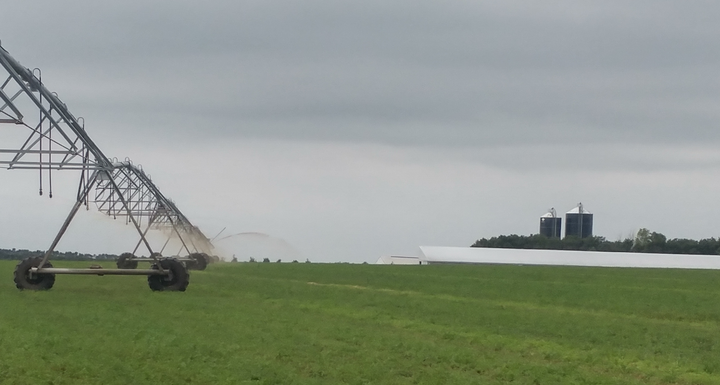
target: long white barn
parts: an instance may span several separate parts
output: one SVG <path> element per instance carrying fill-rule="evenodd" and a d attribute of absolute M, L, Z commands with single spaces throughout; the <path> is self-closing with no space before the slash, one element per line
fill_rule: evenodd
<path fill-rule="evenodd" d="M 376 264 L 383 264 L 404 265 L 416 265 L 420 264 L 419 257 L 415 256 L 405 256 L 391 255 L 389 256 L 381 256 L 376 262 Z"/>
<path fill-rule="evenodd" d="M 553 265 L 603 267 L 669 268 L 706 269 L 720 269 L 720 255 L 689 255 L 667 254 L 605 252 L 559 250 L 514 249 L 494 248 L 450 247 L 421 246 L 418 256 L 396 256 L 381 257 L 376 263 L 383 264 L 417 264 L 421 265 L 450 263 L 455 264 L 465 263 L 476 264 L 508 264 L 531 265 Z"/>

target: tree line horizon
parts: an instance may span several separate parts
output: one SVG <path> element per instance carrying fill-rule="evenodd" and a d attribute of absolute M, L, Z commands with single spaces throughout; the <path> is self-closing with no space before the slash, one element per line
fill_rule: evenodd
<path fill-rule="evenodd" d="M 563 238 L 549 237 L 541 234 L 525 235 L 511 234 L 479 239 L 470 247 L 498 248 L 565 250 L 619 252 L 661 253 L 666 254 L 691 254 L 714 255 L 720 254 L 720 238 L 709 238 L 697 240 L 682 238 L 668 239 L 665 235 L 642 228 L 637 233 L 634 237 L 615 241 L 610 241 L 601 236 L 593 236 L 582 238 L 575 236 L 567 236 Z"/>
<path fill-rule="evenodd" d="M 92 254 L 86 253 L 54 251 L 52 259 L 55 260 L 91 261 L 116 260 L 118 256 L 114 254 Z M 14 248 L 10 249 L 4 249 L 0 248 L 0 260 L 22 260 L 26 258 L 40 256 L 44 255 L 45 251 L 39 250 L 18 249 Z"/>

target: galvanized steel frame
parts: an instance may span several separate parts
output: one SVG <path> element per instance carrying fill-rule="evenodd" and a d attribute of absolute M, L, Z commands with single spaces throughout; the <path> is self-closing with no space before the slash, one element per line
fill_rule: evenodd
<path fill-rule="evenodd" d="M 133 254 L 143 243 L 153 259 L 157 260 L 157 256 L 146 236 L 150 229 L 169 229 L 172 234 L 168 237 L 176 236 L 182 244 L 181 251 L 210 253 L 213 247 L 210 241 L 158 188 L 140 166 L 136 166 L 128 159 L 121 161 L 108 158 L 88 135 L 84 126 L 84 119 L 75 117 L 57 95 L 46 88 L 41 79 L 40 69 L 31 70 L 21 65 L 0 45 L 0 65 L 6 72 L 6 78 L 0 71 L 0 131 L 6 124 L 30 130 L 23 143 L 13 148 L 0 148 L 0 165 L 12 169 L 31 169 L 40 171 L 40 195 L 42 195 L 44 181 L 48 187 L 52 198 L 52 171 L 71 170 L 80 171 L 80 179 L 75 203 L 52 243 L 44 255 L 43 263 L 48 260 L 81 206 L 89 206 L 90 201 L 94 202 L 99 211 L 114 218 L 122 218 L 136 229 L 140 238 Z M 73 274 L 92 274 L 87 271 Z M 143 220 L 147 221 L 143 230 Z"/>

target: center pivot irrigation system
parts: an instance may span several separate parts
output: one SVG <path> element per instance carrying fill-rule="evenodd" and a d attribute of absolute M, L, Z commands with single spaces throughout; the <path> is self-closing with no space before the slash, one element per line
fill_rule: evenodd
<path fill-rule="evenodd" d="M 0 44 L 0 64 L 7 73 L 6 78 L 0 71 L 0 129 L 2 146 L 14 142 L 14 148 L 0 148 L 0 164 L 10 169 L 25 169 L 40 170 L 40 195 L 43 195 L 43 183 L 52 198 L 52 172 L 59 170 L 73 170 L 80 173 L 76 201 L 47 251 L 43 255 L 30 257 L 18 263 L 14 273 L 14 280 L 18 289 L 47 290 L 53 286 L 56 274 L 119 275 L 146 275 L 151 289 L 155 291 L 184 291 L 189 283 L 188 269 L 201 270 L 218 258 L 209 256 L 214 245 L 157 187 L 143 170 L 128 160 L 120 161 L 106 157 L 85 131 L 83 118 L 75 118 L 58 96 L 43 85 L 40 69 L 31 70 L 18 63 Z M 114 218 L 120 217 L 135 228 L 140 238 L 132 252 L 124 253 L 117 260 L 117 269 L 106 269 L 96 266 L 84 269 L 70 268 L 54 268 L 50 262 L 53 252 L 80 208 L 92 201 L 99 211 Z M 150 229 L 160 229 L 169 234 L 162 248 L 153 249 L 147 235 Z M 162 253 L 173 238 L 179 240 L 181 247 L 177 254 L 187 253 L 186 257 L 163 258 Z M 142 245 L 147 249 L 151 258 L 137 258 L 135 254 Z M 138 262 L 150 262 L 148 269 L 137 269 Z"/>

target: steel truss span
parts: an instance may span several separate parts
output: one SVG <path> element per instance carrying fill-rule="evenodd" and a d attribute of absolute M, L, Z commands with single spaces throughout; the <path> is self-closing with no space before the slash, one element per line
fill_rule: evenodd
<path fill-rule="evenodd" d="M 184 291 L 188 283 L 187 268 L 202 266 L 214 259 L 209 257 L 213 248 L 211 241 L 163 194 L 141 167 L 134 165 L 128 158 L 124 161 L 108 158 L 87 134 L 83 118 L 75 117 L 57 95 L 46 88 L 39 69 L 30 70 L 19 63 L 0 45 L 0 146 L 10 148 L 0 148 L 0 165 L 9 169 L 27 169 L 39 171 L 39 194 L 52 197 L 52 174 L 60 170 L 72 170 L 80 175 L 75 204 L 46 252 L 40 256 L 26 259 L 18 264 L 15 273 L 16 286 L 20 289 L 49 289 L 55 281 L 55 274 L 147 275 L 151 289 Z M 80 208 L 92 203 L 103 213 L 114 218 L 120 217 L 137 230 L 138 241 L 132 252 L 123 254 L 123 265 L 118 261 L 118 269 L 69 269 L 53 268 L 49 261 L 57 245 Z M 182 246 L 178 254 L 186 253 L 186 258 L 161 258 L 171 238 L 177 239 Z M 151 229 L 163 229 L 168 236 L 163 245 L 153 247 L 147 236 Z M 152 262 L 151 269 L 134 270 L 138 260 Z M 150 259 L 139 259 L 134 256 L 141 247 L 147 250 Z"/>

